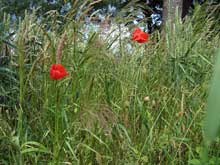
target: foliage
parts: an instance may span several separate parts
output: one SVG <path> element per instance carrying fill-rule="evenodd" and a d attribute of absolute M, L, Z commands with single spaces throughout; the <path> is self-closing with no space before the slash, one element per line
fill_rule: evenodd
<path fill-rule="evenodd" d="M 218 85 L 220 80 L 219 74 L 220 66 L 220 53 L 219 51 L 217 54 L 217 60 L 214 72 L 213 79 L 211 86 L 209 99 L 208 100 L 207 111 L 207 115 L 205 127 L 205 133 L 206 139 L 210 141 L 215 139 L 217 136 L 219 132 L 220 124 L 220 116 L 219 114 L 220 106 L 217 100 L 218 97 L 219 99 L 219 89 Z"/>
<path fill-rule="evenodd" d="M 194 15 L 183 22 L 177 18 L 172 26 L 167 25 L 164 36 L 157 32 L 152 34 L 147 44 L 134 43 L 128 38 L 121 39 L 120 35 L 115 37 L 115 41 L 120 40 L 120 46 L 119 53 L 115 55 L 111 52 L 109 42 L 111 35 L 104 39 L 96 32 L 91 32 L 86 42 L 82 29 L 84 23 L 81 19 L 69 20 L 69 16 L 76 16 L 77 10 L 71 10 L 64 17 L 63 27 L 56 24 L 59 15 L 48 17 L 49 22 L 38 22 L 35 14 L 30 15 L 26 13 L 24 20 L 20 21 L 13 41 L 9 40 L 12 45 L 9 65 L 15 73 L 16 82 L 7 88 L 8 92 L 13 87 L 17 89 L 17 95 L 12 95 L 16 102 L 11 104 L 12 108 L 1 108 L 0 125 L 0 164 L 57 164 L 62 163 L 71 164 L 179 164 L 201 162 L 200 150 L 203 146 L 202 122 L 204 115 L 204 107 L 206 102 L 208 85 L 211 75 L 214 60 L 213 55 L 220 43 L 220 37 L 218 27 L 213 26 L 216 22 L 205 15 Z M 62 63 L 70 75 L 58 81 L 51 80 L 49 76 L 50 64 L 55 63 L 57 47 L 61 37 L 65 33 L 67 37 L 62 53 Z M 218 161 L 220 144 L 218 140 L 212 145 L 211 158 L 209 162 Z M 129 42 L 132 46 L 132 50 L 125 48 Z M 75 9 L 82 9 L 80 2 Z M 47 31 L 47 26 L 53 27 Z M 117 19 L 120 23 L 123 20 Z M 6 43 L 1 42 L 1 46 Z"/>
<path fill-rule="evenodd" d="M 12 106 L 12 108 L 15 104 L 16 94 L 18 88 L 17 87 L 18 83 L 17 78 L 15 73 L 15 69 L 12 66 L 11 60 L 12 58 L 11 54 L 12 50 L 17 48 L 13 42 L 12 37 L 14 35 L 14 31 L 10 31 L 10 20 L 9 16 L 6 15 L 5 14 L 2 22 L 0 22 L 0 80 L 1 78 L 0 87 L 0 105 L 3 107 L 8 107 Z M 14 98 L 12 97 L 13 95 L 14 97 Z"/>
<path fill-rule="evenodd" d="M 11 1 L 5 0 L 1 0 L 0 4 L 2 12 L 4 12 L 10 14 L 14 14 L 18 17 L 24 17 L 24 11 L 27 10 L 31 11 L 34 8 L 41 8 L 38 10 L 38 14 L 41 15 L 42 15 L 51 10 L 55 10 L 60 11 L 63 5 L 67 3 L 69 1 L 67 0 L 66 1 L 60 0 L 56 0 L 56 3 L 53 3 L 53 0 L 52 1 L 48 0 L 49 1 L 41 0 L 24 0 L 20 1 L 16 0 L 9 0 Z"/>

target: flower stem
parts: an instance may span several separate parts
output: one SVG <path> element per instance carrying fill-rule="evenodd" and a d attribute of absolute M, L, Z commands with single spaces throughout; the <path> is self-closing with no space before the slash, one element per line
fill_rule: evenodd
<path fill-rule="evenodd" d="M 55 85 L 56 93 L 56 102 L 54 121 L 55 121 L 54 126 L 54 145 L 53 143 L 54 147 L 53 145 L 54 153 L 54 163 L 57 164 L 58 164 L 59 160 L 59 153 L 58 155 L 59 151 L 59 111 L 60 107 L 59 96 L 59 88 L 57 86 L 57 81 Z"/>

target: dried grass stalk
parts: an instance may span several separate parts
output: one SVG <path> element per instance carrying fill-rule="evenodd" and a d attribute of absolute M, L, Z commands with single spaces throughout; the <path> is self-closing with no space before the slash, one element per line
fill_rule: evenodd
<path fill-rule="evenodd" d="M 61 62 L 62 52 L 63 47 L 64 49 L 64 44 L 66 40 L 67 36 L 66 38 L 66 34 L 64 31 L 63 35 L 62 35 L 57 48 L 56 59 L 56 63 L 60 63 Z"/>

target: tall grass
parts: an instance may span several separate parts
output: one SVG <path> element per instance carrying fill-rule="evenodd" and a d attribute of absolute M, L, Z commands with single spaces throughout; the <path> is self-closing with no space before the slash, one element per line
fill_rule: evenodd
<path fill-rule="evenodd" d="M 108 39 L 100 38 L 98 33 L 94 32 L 89 34 L 89 38 L 82 47 L 81 43 L 84 39 L 81 28 L 83 23 L 81 20 L 73 21 L 66 18 L 61 28 L 55 26 L 56 16 L 49 24 L 38 23 L 35 16 L 26 14 L 24 20 L 20 21 L 14 43 L 17 48 L 11 55 L 13 63 L 18 64 L 18 68 L 12 68 L 16 71 L 20 84 L 14 86 L 18 88 L 19 96 L 14 96 L 17 101 L 11 110 L 18 112 L 16 118 L 12 120 L 1 116 L 0 143 L 1 164 L 143 164 L 194 164 L 199 161 L 203 144 L 202 124 L 209 80 L 211 76 L 213 60 L 213 55 L 220 43 L 219 33 L 213 36 L 214 27 L 212 17 L 201 15 L 204 22 L 198 22 L 201 10 L 199 8 L 194 16 L 186 19 L 184 23 L 177 18 L 172 26 L 167 25 L 164 38 L 158 31 L 151 35 L 149 43 L 145 45 L 139 45 L 131 42 L 129 38 L 120 40 L 120 55 L 113 55 L 109 47 Z M 49 78 L 49 69 L 51 64 L 55 62 L 58 45 L 63 32 L 67 36 L 63 50 L 61 62 L 67 69 L 70 75 L 62 80 L 55 82 Z M 219 157 L 219 143 L 217 142 L 210 153 L 213 159 Z M 125 48 L 127 43 L 132 43 L 133 50 L 129 50 Z M 51 27 L 50 31 L 45 30 L 47 26 Z M 75 14 L 74 10 L 67 14 Z"/>

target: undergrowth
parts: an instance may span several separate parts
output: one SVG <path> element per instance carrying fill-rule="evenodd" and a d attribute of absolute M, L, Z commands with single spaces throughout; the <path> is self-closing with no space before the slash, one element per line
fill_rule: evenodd
<path fill-rule="evenodd" d="M 131 164 L 193 164 L 200 163 L 203 147 L 203 136 L 202 125 L 209 81 L 211 76 L 214 60 L 214 54 L 220 43 L 219 33 L 215 30 L 216 23 L 211 16 L 201 15 L 202 10 L 198 8 L 193 16 L 186 18 L 184 22 L 177 18 L 174 25 L 167 25 L 163 33 L 156 32 L 150 35 L 150 41 L 146 44 L 133 43 L 129 38 L 120 40 L 120 46 L 118 54 L 113 54 L 109 44 L 110 36 L 104 39 L 100 37 L 98 32 L 90 32 L 89 39 L 85 41 L 81 28 L 84 22 L 79 19 L 71 20 L 67 19 L 77 13 L 74 9 L 67 14 L 62 25 L 56 24 L 57 15 L 49 12 L 48 21 L 39 22 L 34 14 L 26 14 L 24 20 L 19 21 L 18 28 L 13 35 L 13 39 L 8 39 L 6 34 L 10 35 L 7 25 L 8 21 L 6 17 L 1 26 L 1 65 L 0 69 L 1 83 L 1 89 L 0 101 L 1 105 L 0 124 L 0 164 L 114 164 L 118 165 Z M 61 62 L 71 75 L 59 81 L 50 80 L 49 69 L 51 64 L 55 63 L 57 47 L 61 37 L 65 33 L 67 37 L 62 52 L 62 58 Z M 217 140 L 211 149 L 209 164 L 219 164 L 219 143 Z M 57 133 L 54 129 L 55 117 L 59 124 Z M 125 49 L 128 43 L 132 45 L 132 49 Z M 119 33 L 115 41 L 120 39 Z M 53 138 L 57 134 L 57 139 Z"/>

